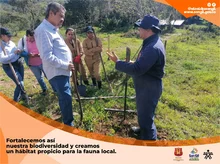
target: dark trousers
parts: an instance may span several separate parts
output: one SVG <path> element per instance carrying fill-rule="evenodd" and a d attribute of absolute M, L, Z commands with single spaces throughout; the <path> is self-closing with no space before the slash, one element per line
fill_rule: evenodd
<path fill-rule="evenodd" d="M 157 131 L 156 127 L 154 123 L 155 110 L 158 102 L 158 100 L 146 100 L 144 104 L 145 107 L 144 108 L 142 107 L 137 108 L 138 120 L 139 125 L 141 130 L 141 138 L 139 139 L 146 140 L 156 140 L 157 138 Z"/>
<path fill-rule="evenodd" d="M 141 139 L 144 140 L 156 140 L 157 138 L 157 131 L 156 127 L 154 123 L 155 111 L 160 97 L 162 93 L 162 83 L 160 80 L 156 80 L 152 81 L 148 80 L 150 81 L 145 81 L 143 82 L 144 86 L 140 86 L 135 88 L 136 90 L 136 102 L 137 108 L 138 122 L 140 127 L 141 133 Z"/>
<path fill-rule="evenodd" d="M 21 85 L 20 87 L 16 80 L 10 67 L 9 64 L 2 64 L 2 67 L 4 71 L 7 75 L 7 76 L 13 80 L 16 85 L 16 87 L 14 91 L 14 95 L 13 100 L 15 101 L 19 101 L 21 94 L 23 94 L 21 88 L 22 86 L 24 89 L 24 82 L 23 84 L 24 74 L 24 70 L 23 63 L 21 59 L 18 59 L 18 60 L 12 63 L 11 63 L 15 71 L 15 75 L 16 74 Z"/>

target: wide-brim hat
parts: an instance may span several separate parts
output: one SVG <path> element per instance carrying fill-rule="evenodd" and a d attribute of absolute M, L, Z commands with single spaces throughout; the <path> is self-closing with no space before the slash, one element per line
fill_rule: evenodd
<path fill-rule="evenodd" d="M 135 22 L 135 26 L 138 27 L 145 29 L 149 29 L 153 28 L 159 31 L 160 33 L 161 31 L 161 29 L 159 27 L 159 19 L 156 17 L 152 15 L 148 15 L 150 14 L 147 15 L 146 14 L 142 20 L 140 19 Z"/>

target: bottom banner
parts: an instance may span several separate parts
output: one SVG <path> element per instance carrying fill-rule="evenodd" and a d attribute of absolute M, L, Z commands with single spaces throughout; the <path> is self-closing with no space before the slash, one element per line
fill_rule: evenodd
<path fill-rule="evenodd" d="M 113 164 L 111 163 L 133 164 L 138 162 L 145 163 L 153 162 L 156 163 L 166 163 L 170 164 L 175 163 L 192 163 L 196 161 L 200 163 L 219 163 L 220 159 L 219 146 L 219 137 L 216 137 L 209 139 L 210 143 L 197 144 L 193 145 L 188 143 L 195 143 L 190 141 L 185 142 L 185 145 L 175 144 L 180 142 L 175 141 L 159 142 L 161 141 L 152 142 L 138 141 L 134 139 L 126 139 L 113 137 L 109 137 L 95 133 L 91 133 L 67 126 L 44 117 L 36 113 L 29 109 L 21 109 L 20 105 L 11 100 L 7 100 L 0 96 L 0 104 L 1 108 L 0 113 L 0 164 L 70 164 L 78 162 L 81 164 L 93 163 L 98 164 Z"/>

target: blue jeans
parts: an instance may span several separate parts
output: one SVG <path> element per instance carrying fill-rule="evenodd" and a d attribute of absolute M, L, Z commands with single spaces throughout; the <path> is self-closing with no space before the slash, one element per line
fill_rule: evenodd
<path fill-rule="evenodd" d="M 42 64 L 38 66 L 29 66 L 31 70 L 35 76 L 43 91 L 47 90 L 47 89 L 46 85 L 44 81 L 43 75 L 43 73 L 46 78 L 44 71 L 43 70 Z"/>
<path fill-rule="evenodd" d="M 14 91 L 14 95 L 13 100 L 15 101 L 19 101 L 21 94 L 24 94 L 21 89 L 22 86 L 24 89 L 24 82 L 23 84 L 24 74 L 24 69 L 23 64 L 20 60 L 16 60 L 18 61 L 12 63 L 12 65 L 15 71 L 15 73 L 17 76 L 21 86 L 20 87 L 16 80 L 9 65 L 10 64 L 2 64 L 2 67 L 4 71 L 7 75 L 10 78 L 15 82 L 16 86 L 15 90 Z"/>
<path fill-rule="evenodd" d="M 72 104 L 71 86 L 70 83 L 69 76 L 56 76 L 49 80 L 49 82 L 51 85 L 56 91 L 58 96 L 60 109 L 61 111 L 62 117 L 64 124 L 71 126 L 73 126 L 73 121 Z"/>

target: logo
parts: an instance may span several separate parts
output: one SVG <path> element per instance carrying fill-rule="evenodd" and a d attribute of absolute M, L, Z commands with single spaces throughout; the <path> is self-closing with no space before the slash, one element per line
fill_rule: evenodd
<path fill-rule="evenodd" d="M 194 149 L 190 152 L 189 156 L 189 160 L 192 161 L 199 161 L 199 157 L 198 150 L 196 148 L 192 148 Z"/>
<path fill-rule="evenodd" d="M 203 155 L 205 156 L 204 159 L 212 159 L 212 157 L 213 153 L 211 152 L 209 151 L 211 150 L 207 150 L 207 152 L 204 152 Z"/>
<path fill-rule="evenodd" d="M 207 6 L 210 7 L 216 7 L 216 3 L 207 3 Z"/>
<path fill-rule="evenodd" d="M 170 5 L 178 11 L 185 17 L 188 18 L 196 15 L 218 26 L 220 26 L 219 12 L 219 0 L 192 0 L 188 0 L 186 4 L 186 0 L 180 0 L 176 1 L 172 0 L 153 0 L 161 3 L 162 3 L 166 5 Z"/>
<path fill-rule="evenodd" d="M 176 156 L 174 160 L 177 161 L 182 161 L 183 160 L 181 156 L 183 155 L 183 153 L 182 148 L 175 148 L 174 153 L 175 157 Z"/>

